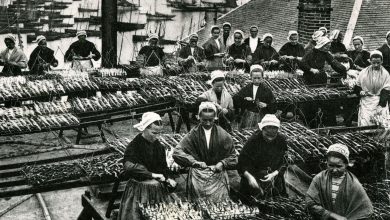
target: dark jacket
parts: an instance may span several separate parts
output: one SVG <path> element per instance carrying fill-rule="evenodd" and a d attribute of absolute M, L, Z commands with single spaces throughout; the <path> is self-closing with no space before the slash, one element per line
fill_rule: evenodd
<path fill-rule="evenodd" d="M 280 170 L 285 168 L 286 162 L 284 159 L 284 157 L 287 151 L 287 144 L 286 137 L 279 133 L 275 139 L 271 143 L 264 140 L 261 130 L 258 130 L 251 136 L 245 144 L 239 156 L 238 160 L 237 169 L 239 174 L 242 175 L 246 170 L 250 173 L 257 179 L 263 179 L 263 171 L 268 171 L 272 172 L 276 170 Z"/>
<path fill-rule="evenodd" d="M 204 49 L 198 46 L 196 46 L 194 50 L 193 57 L 195 58 L 197 62 L 203 62 L 206 58 L 204 51 Z M 188 58 L 188 56 L 192 55 L 190 45 L 189 45 L 182 47 L 179 52 L 179 56 L 180 58 L 184 59 Z M 188 62 L 182 63 L 181 64 L 184 69 L 187 69 L 193 66 L 194 65 L 194 61 L 193 60 L 189 60 Z"/>
<path fill-rule="evenodd" d="M 324 70 L 325 62 L 326 62 L 331 65 L 332 68 L 337 72 L 341 74 L 346 74 L 346 69 L 343 65 L 333 58 L 333 56 L 328 52 L 324 52 L 314 48 L 304 55 L 304 56 L 301 63 L 300 64 L 301 69 L 304 71 L 304 78 L 307 84 L 322 84 L 327 83 L 327 75 Z M 315 75 L 311 72 L 310 71 L 311 68 L 317 69 L 321 72 L 320 73 Z"/>
<path fill-rule="evenodd" d="M 229 46 L 228 51 L 228 55 L 234 59 L 241 59 L 249 61 L 248 60 L 248 56 L 252 55 L 251 54 L 251 52 L 249 46 L 242 44 L 238 46 L 236 44 L 232 44 L 234 45 Z M 243 68 L 247 69 L 249 68 L 249 64 L 248 63 L 242 64 L 243 63 L 238 64 L 234 63 L 234 67 L 236 68 L 243 69 Z"/>
<path fill-rule="evenodd" d="M 164 55 L 163 49 L 159 47 L 154 47 L 147 45 L 145 46 L 143 46 L 139 52 L 139 55 L 143 55 L 144 57 L 144 66 L 156 66 L 160 64 L 161 63 L 162 65 L 162 62 Z"/>
<path fill-rule="evenodd" d="M 149 179 L 152 179 L 152 173 L 162 174 L 167 178 L 169 170 L 167 166 L 166 160 L 165 149 L 163 145 L 157 140 L 155 142 L 151 143 L 144 138 L 142 134 L 138 134 L 130 143 L 125 150 L 124 159 L 123 163 L 130 162 L 130 165 L 127 169 L 127 175 L 134 179 L 141 181 Z"/>
<path fill-rule="evenodd" d="M 270 46 L 271 47 L 267 47 L 263 44 L 264 45 L 261 45 L 259 50 L 258 57 L 261 62 L 264 61 L 279 60 L 279 55 L 277 51 L 276 51 L 274 47 Z"/>
<path fill-rule="evenodd" d="M 263 43 L 261 41 L 259 37 L 258 39 L 258 43 L 256 48 L 254 52 L 252 54 L 252 50 L 251 52 L 252 58 L 252 62 L 255 63 L 255 62 L 259 63 L 259 58 L 258 56 L 260 48 Z M 244 44 L 248 46 L 250 50 L 249 39 L 249 37 L 244 40 Z"/>
<path fill-rule="evenodd" d="M 37 46 L 33 51 L 30 56 L 30 58 L 28 62 L 28 66 L 31 74 L 35 74 L 39 75 L 44 74 L 44 71 L 46 71 L 50 70 L 50 67 L 45 67 L 42 65 L 46 64 L 50 64 L 52 66 L 56 64 L 58 64 L 58 60 L 54 57 L 54 51 L 51 49 L 46 47 L 44 48 L 39 47 L 41 46 Z"/>
<path fill-rule="evenodd" d="M 358 52 L 355 50 L 350 50 L 352 51 L 347 51 L 347 55 L 351 58 L 355 65 L 359 66 L 360 67 L 365 68 L 371 65 L 369 60 L 370 58 L 370 54 L 368 51 L 364 50 L 360 51 L 362 52 Z"/>
<path fill-rule="evenodd" d="M 98 51 L 93 43 L 89 41 L 82 43 L 79 41 L 75 41 L 77 42 L 72 43 L 69 48 L 66 52 L 64 58 L 65 56 L 65 61 L 73 61 L 73 56 L 76 55 L 84 57 L 87 57 L 91 53 L 95 55 L 94 58 L 95 61 L 99 60 L 101 57 L 101 55 L 99 51 Z"/>
<path fill-rule="evenodd" d="M 346 53 L 346 48 L 344 44 L 340 42 L 334 41 L 332 41 L 331 44 L 330 51 L 332 54 L 341 52 L 342 53 Z"/>
<path fill-rule="evenodd" d="M 250 83 L 241 89 L 233 98 L 234 105 L 236 109 L 241 109 L 242 113 L 246 110 L 254 112 L 259 112 L 259 110 L 254 102 L 245 100 L 245 97 L 253 97 L 253 83 Z M 266 108 L 261 109 L 263 115 L 268 114 L 272 114 L 276 112 L 275 103 L 275 98 L 270 88 L 262 83 L 258 87 L 255 99 L 256 100 L 267 104 Z"/>
<path fill-rule="evenodd" d="M 288 56 L 292 56 L 295 58 L 299 57 L 303 57 L 305 53 L 304 45 L 299 43 L 298 43 L 294 45 L 290 42 L 287 42 L 287 43 L 283 45 L 279 52 L 279 55 L 282 56 L 286 55 Z M 281 66 L 283 70 L 288 71 L 296 70 L 298 65 L 299 65 L 299 61 L 295 59 L 291 60 L 290 59 L 280 60 L 282 66 Z"/>
<path fill-rule="evenodd" d="M 389 72 L 390 72 L 390 49 L 387 43 L 383 44 L 380 48 L 377 49 L 382 53 L 383 57 L 383 64 L 382 64 L 385 69 Z"/>

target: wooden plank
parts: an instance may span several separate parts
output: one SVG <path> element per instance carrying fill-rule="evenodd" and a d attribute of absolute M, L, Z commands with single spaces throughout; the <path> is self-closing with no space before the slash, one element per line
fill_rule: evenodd
<path fill-rule="evenodd" d="M 20 168 L 13 168 L 15 169 L 0 170 L 0 178 L 5 178 L 15 176 L 22 175 L 22 173 Z"/>
<path fill-rule="evenodd" d="M 3 187 L 8 187 L 22 185 L 27 184 L 27 181 L 25 177 L 23 176 L 14 176 L 16 177 L 11 177 L 4 179 L 0 179 L 0 188 Z"/>
<path fill-rule="evenodd" d="M 107 179 L 94 182 L 84 180 L 86 179 L 81 179 L 63 182 L 59 183 L 42 186 L 20 185 L 21 186 L 8 187 L 0 188 L 0 198 L 18 196 L 30 194 L 41 193 L 43 192 L 54 191 L 73 188 L 82 187 L 93 185 L 104 184 L 108 183 L 113 182 L 116 180 L 114 179 Z"/>
<path fill-rule="evenodd" d="M 37 155 L 29 155 L 22 158 L 16 161 L 15 158 L 9 158 L 5 160 L 0 161 L 0 170 L 12 169 L 17 168 L 23 167 L 27 165 L 40 164 L 46 163 L 57 162 L 67 160 L 71 160 L 90 156 L 95 155 L 99 155 L 109 153 L 114 151 L 113 149 L 105 147 L 105 148 L 97 150 L 92 151 L 87 149 L 66 149 L 58 151 L 46 152 L 41 155 L 37 159 Z"/>

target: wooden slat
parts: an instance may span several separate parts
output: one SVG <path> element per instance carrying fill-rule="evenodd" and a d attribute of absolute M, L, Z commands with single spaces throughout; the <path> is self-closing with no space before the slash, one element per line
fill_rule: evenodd
<path fill-rule="evenodd" d="M 59 151 L 47 152 L 47 154 L 42 156 L 40 159 L 35 159 L 38 157 L 35 155 L 30 155 L 16 161 L 14 160 L 4 160 L 0 161 L 0 170 L 13 169 L 23 167 L 27 165 L 35 165 L 39 164 L 57 162 L 67 160 L 71 160 L 90 156 L 95 155 L 100 155 L 108 153 L 113 152 L 113 149 L 109 148 L 106 148 L 98 150 L 90 151 L 92 150 L 72 149 L 67 149 Z M 83 153 L 78 153 L 81 151 Z M 67 154 L 70 153 L 71 155 Z"/>

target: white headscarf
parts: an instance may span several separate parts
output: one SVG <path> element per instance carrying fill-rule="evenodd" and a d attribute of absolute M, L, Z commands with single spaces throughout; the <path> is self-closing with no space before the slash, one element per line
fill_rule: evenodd
<path fill-rule="evenodd" d="M 15 43 L 16 42 L 16 38 L 11 34 L 7 34 L 4 40 L 6 39 L 10 39 L 11 40 Z"/>
<path fill-rule="evenodd" d="M 341 154 L 347 161 L 349 164 L 349 157 L 350 153 L 348 148 L 347 146 L 342 144 L 337 143 L 335 144 L 334 144 L 330 146 L 329 147 L 327 151 L 327 155 L 328 154 L 331 152 L 335 152 Z"/>
<path fill-rule="evenodd" d="M 356 40 L 360 40 L 363 45 L 364 45 L 364 41 L 362 37 L 360 36 L 355 36 L 352 40 L 352 41 Z"/>
<path fill-rule="evenodd" d="M 201 112 L 205 109 L 210 109 L 214 111 L 216 114 L 217 110 L 215 104 L 211 102 L 207 101 L 208 102 L 202 102 L 199 107 L 198 115 L 200 115 Z"/>
<path fill-rule="evenodd" d="M 142 115 L 142 119 L 141 122 L 133 126 L 135 128 L 139 130 L 139 131 L 143 131 L 151 124 L 156 121 L 162 120 L 160 116 L 156 113 L 152 112 L 147 112 Z"/>
<path fill-rule="evenodd" d="M 291 30 L 293 31 L 289 31 L 288 34 L 287 40 L 290 41 L 290 39 L 291 35 L 295 35 L 295 34 L 299 36 L 297 31 Z"/>
<path fill-rule="evenodd" d="M 250 73 L 251 73 L 256 70 L 261 70 L 259 71 L 263 72 L 263 67 L 261 65 L 255 64 L 256 65 L 252 65 L 250 68 Z"/>
<path fill-rule="evenodd" d="M 319 49 L 326 45 L 326 44 L 330 42 L 330 40 L 326 37 L 320 37 L 318 41 L 317 42 L 316 46 L 314 47 L 317 49 Z"/>
<path fill-rule="evenodd" d="M 321 31 L 315 31 L 312 36 L 312 39 L 317 42 L 318 41 L 320 37 L 324 36 L 324 33 Z"/>
<path fill-rule="evenodd" d="M 236 30 L 235 29 L 234 34 L 238 33 L 242 35 L 242 38 L 244 38 L 244 32 L 240 30 Z"/>
<path fill-rule="evenodd" d="M 46 40 L 45 36 L 41 35 L 37 36 L 36 40 L 33 42 L 36 42 L 38 45 L 42 40 Z"/>
<path fill-rule="evenodd" d="M 273 35 L 271 33 L 267 33 L 265 34 L 264 34 L 261 40 L 261 41 L 265 42 L 263 41 L 268 37 L 272 38 L 273 40 Z"/>
<path fill-rule="evenodd" d="M 208 81 L 208 84 L 212 85 L 213 81 L 218 78 L 224 78 L 225 76 L 225 72 L 224 72 L 220 70 L 215 70 L 211 72 L 211 80 Z"/>
<path fill-rule="evenodd" d="M 76 38 L 77 37 L 84 35 L 87 36 L 87 35 L 86 31 L 80 30 L 82 31 L 78 31 L 76 34 Z"/>
<path fill-rule="evenodd" d="M 332 31 L 329 38 L 331 39 L 329 40 L 334 40 L 338 38 L 340 33 L 340 32 L 341 31 L 336 29 Z"/>
<path fill-rule="evenodd" d="M 264 127 L 269 126 L 274 126 L 279 128 L 280 126 L 280 120 L 273 114 L 266 114 L 263 118 L 260 123 L 258 123 L 259 128 L 261 131 Z"/>

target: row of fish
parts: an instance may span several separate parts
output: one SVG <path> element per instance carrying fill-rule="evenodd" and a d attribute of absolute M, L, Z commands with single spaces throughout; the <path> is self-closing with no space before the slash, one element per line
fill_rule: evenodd
<path fill-rule="evenodd" d="M 66 114 L 62 114 L 40 115 L 35 117 L 27 118 L 20 118 L 9 120 L 1 121 L 0 126 L 0 135 L 5 135 L 22 133 L 40 131 L 45 130 L 49 130 L 54 128 L 58 128 L 66 126 L 77 125 L 80 123 L 78 118 L 72 114 L 68 113 Z"/>

